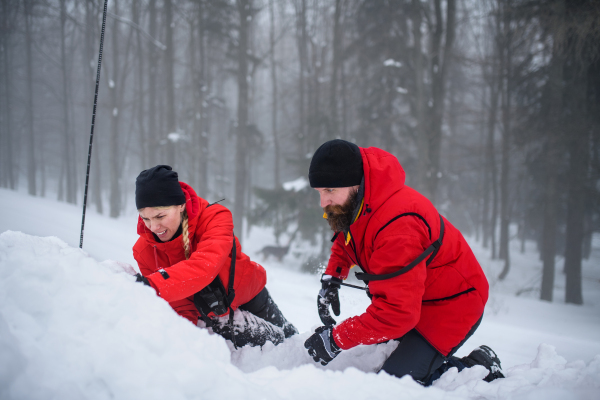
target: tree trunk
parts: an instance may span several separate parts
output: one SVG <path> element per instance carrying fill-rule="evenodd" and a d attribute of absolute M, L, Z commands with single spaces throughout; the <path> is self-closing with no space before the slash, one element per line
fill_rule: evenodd
<path fill-rule="evenodd" d="M 210 128 L 208 111 L 205 104 L 208 91 L 208 76 L 206 48 L 207 35 L 206 34 L 206 24 L 207 14 L 205 9 L 207 4 L 203 1 L 199 1 L 199 8 L 198 29 L 199 59 L 199 66 L 196 91 L 198 97 L 198 101 L 197 105 L 199 113 L 198 124 L 196 135 L 199 135 L 200 154 L 202 155 L 199 159 L 199 166 L 200 182 L 198 188 L 203 195 L 207 194 L 209 190 L 209 138 L 209 130 Z"/>
<path fill-rule="evenodd" d="M 578 63 L 567 63 L 569 79 L 564 87 L 564 97 L 570 108 L 570 127 L 568 148 L 569 152 L 568 187 L 566 233 L 564 268 L 566 275 L 565 299 L 566 303 L 583 304 L 582 287 L 582 266 L 585 218 L 586 214 L 586 200 L 590 197 L 588 189 L 589 185 L 589 176 L 590 150 L 593 146 L 590 135 L 593 129 L 589 121 L 596 116 L 598 108 L 588 105 L 594 103 L 594 97 L 588 95 L 588 88 L 594 84 L 587 79 L 587 74 L 576 70 L 582 65 Z M 578 59 L 574 55 L 571 59 Z M 589 69 L 584 67 L 583 71 Z"/>
<path fill-rule="evenodd" d="M 299 155 L 302 156 L 308 151 L 314 151 L 308 148 L 307 141 L 307 119 L 305 102 L 306 92 L 305 94 L 306 86 L 306 75 L 308 62 L 307 45 L 306 18 L 306 0 L 299 0 L 300 4 L 296 4 L 296 35 L 299 57 L 299 79 L 298 83 L 299 87 L 299 134 L 298 136 L 300 140 Z"/>
<path fill-rule="evenodd" d="M 69 203 L 76 204 L 76 185 L 74 173 L 74 168 L 72 164 L 74 159 L 73 142 L 71 131 L 69 111 L 70 106 L 69 79 L 69 75 L 67 66 L 66 45 L 66 21 L 67 17 L 65 0 L 60 0 L 60 15 L 61 27 L 60 31 L 61 43 L 61 60 L 63 107 L 63 120 L 64 150 L 63 160 L 65 173 L 64 175 L 66 183 L 65 200 Z"/>
<path fill-rule="evenodd" d="M 342 35 L 341 22 L 342 4 L 341 0 L 336 0 L 335 3 L 333 40 L 333 54 L 331 80 L 330 93 L 330 137 L 339 137 L 338 105 L 338 98 L 337 94 L 338 90 L 337 84 L 341 61 L 342 45 L 343 40 Z"/>
<path fill-rule="evenodd" d="M 566 303 L 583 304 L 582 289 L 582 263 L 584 232 L 585 205 L 587 180 L 587 172 L 589 157 L 589 145 L 588 130 L 584 129 L 571 137 L 570 150 L 570 161 L 568 185 L 567 217 L 564 268 L 566 275 L 566 294 L 565 299 Z"/>
<path fill-rule="evenodd" d="M 236 0 L 239 15 L 238 56 L 238 72 L 237 76 L 238 90 L 237 120 L 236 151 L 235 197 L 234 214 L 233 212 L 234 227 L 241 237 L 243 230 L 243 224 L 246 187 L 246 175 L 248 143 L 247 138 L 249 85 L 248 84 L 248 43 L 250 10 L 252 6 L 252 0 Z"/>
<path fill-rule="evenodd" d="M 173 23 L 172 0 L 164 0 L 165 27 L 166 33 L 165 74 L 166 84 L 167 130 L 166 135 L 177 132 L 175 112 L 174 75 L 174 58 Z M 173 140 L 167 136 L 167 162 L 176 169 L 175 165 L 176 157 L 175 151 L 176 147 L 176 140 Z"/>
<path fill-rule="evenodd" d="M 141 154 L 141 161 L 142 167 L 149 166 L 148 156 L 149 152 L 149 141 L 146 133 L 144 119 L 145 98 L 144 91 L 144 84 L 145 66 L 143 48 L 140 29 L 136 29 L 136 41 L 137 53 L 136 62 L 137 60 L 136 73 L 137 77 L 136 84 L 136 93 L 134 97 L 137 123 L 139 134 L 139 139 Z M 140 26 L 141 7 L 140 0 L 133 0 L 131 5 L 132 7 L 132 19 L 134 24 Z"/>
<path fill-rule="evenodd" d="M 432 53 L 432 110 L 431 129 L 428 136 L 430 149 L 429 153 L 430 157 L 430 164 L 428 167 L 428 182 L 425 194 L 435 204 L 438 182 L 441 176 L 440 166 L 442 135 L 442 124 L 443 120 L 446 88 L 446 83 L 450 62 L 452 58 L 452 50 L 455 36 L 456 6 L 455 0 L 447 0 L 446 5 L 446 17 L 445 40 L 443 50 L 441 44 L 444 31 L 444 23 L 442 13 L 441 0 L 435 0 L 436 29 L 433 36 Z"/>
<path fill-rule="evenodd" d="M 277 76 L 276 53 L 275 28 L 275 6 L 273 0 L 269 0 L 270 32 L 269 38 L 270 42 L 270 50 L 271 80 L 272 90 L 271 125 L 274 148 L 274 162 L 273 167 L 274 169 L 273 184 L 275 191 L 281 186 L 280 165 L 280 150 L 278 126 L 278 83 Z M 279 208 L 275 213 L 274 231 L 276 242 L 278 245 L 282 229 Z"/>
<path fill-rule="evenodd" d="M 158 163 L 159 136 L 158 134 L 156 101 L 157 97 L 157 70 L 158 58 L 156 46 L 149 46 L 147 54 L 148 72 L 148 104 L 147 127 L 149 147 L 148 155 L 149 161 L 148 166 L 152 166 Z M 157 15 L 156 0 L 150 0 L 148 4 L 149 12 L 149 33 L 151 37 L 157 38 Z"/>
<path fill-rule="evenodd" d="M 85 93 L 89 100 L 87 103 L 90 110 L 93 108 L 93 101 L 94 87 L 93 83 L 95 79 L 93 64 L 98 61 L 94 59 L 94 54 L 93 49 L 100 47 L 94 41 L 94 31 L 97 26 L 97 21 L 92 0 L 85 0 L 85 7 L 86 22 L 85 33 L 85 55 L 86 61 L 84 74 L 87 79 L 87 85 L 91 90 Z M 90 168 L 91 190 L 91 198 L 96 205 L 96 209 L 99 214 L 103 214 L 103 206 L 101 186 L 101 168 L 99 155 L 100 151 L 99 141 L 96 138 L 96 145 L 93 149 L 92 156 L 92 163 L 95 168 Z"/>
<path fill-rule="evenodd" d="M 281 185 L 280 170 L 280 156 L 278 124 L 278 87 L 276 59 L 275 24 L 275 8 L 273 0 L 269 0 L 270 28 L 270 55 L 271 73 L 272 95 L 272 105 L 271 126 L 274 144 L 274 188 L 276 189 Z"/>
<path fill-rule="evenodd" d="M 420 191 L 427 196 L 427 184 L 430 161 L 430 152 L 427 125 L 425 118 L 425 110 L 426 104 L 425 100 L 424 79 L 424 65 L 422 45 L 422 33 L 421 29 L 422 21 L 422 6 L 420 0 L 412 0 L 411 7 L 412 31 L 414 39 L 413 59 L 414 65 L 414 81 L 415 87 L 414 106 L 414 113 L 416 120 L 417 152 L 417 184 Z"/>
<path fill-rule="evenodd" d="M 25 45 L 26 49 L 26 63 L 27 85 L 27 108 L 26 112 L 27 116 L 26 120 L 27 128 L 27 165 L 28 187 L 28 193 L 33 196 L 37 195 L 36 186 L 36 172 L 35 149 L 34 115 L 33 92 L 33 85 L 32 34 L 31 29 L 32 9 L 33 5 L 31 0 L 25 0 L 25 19 L 26 41 Z"/>
<path fill-rule="evenodd" d="M 559 138 L 562 124 L 561 123 L 563 76 L 563 66 L 564 62 L 561 48 L 562 38 L 559 30 L 555 35 L 553 43 L 552 59 L 550 65 L 548 85 L 548 123 L 546 151 L 546 181 L 544 197 L 542 252 L 543 267 L 540 299 L 552 302 L 553 298 L 555 267 L 557 220 L 558 206 L 558 185 L 557 168 L 560 158 L 560 151 Z M 564 15 L 564 0 L 560 0 L 556 3 L 557 7 L 556 11 L 559 18 Z"/>
<path fill-rule="evenodd" d="M 119 153 L 119 133 L 118 126 L 120 114 L 118 98 L 118 85 L 122 83 L 119 80 L 119 21 L 115 18 L 111 32 L 112 36 L 112 84 L 109 84 L 109 88 L 111 100 L 111 124 L 110 147 L 110 217 L 116 218 L 120 215 L 121 207 L 121 195 L 119 182 L 120 178 L 119 163 L 121 162 Z M 118 0 L 114 0 L 114 14 L 119 15 L 118 4 Z"/>
<path fill-rule="evenodd" d="M 490 87 L 490 105 L 487 129 L 486 150 L 486 162 L 485 166 L 486 174 L 486 178 L 484 182 L 484 218 L 483 241 L 484 248 L 491 242 L 491 258 L 494 259 L 496 255 L 495 224 L 497 214 L 496 185 L 497 177 L 495 155 L 495 132 L 497 116 L 499 89 L 499 83 L 500 79 L 497 69 L 493 68 L 490 78 L 491 82 Z M 491 211 L 489 206 L 491 201 Z"/>
<path fill-rule="evenodd" d="M 505 261 L 503 269 L 498 279 L 502 280 L 507 276 L 510 270 L 509 237 L 509 224 L 510 220 L 509 209 L 509 185 L 511 129 L 511 103 L 510 98 L 512 91 L 511 79 L 512 53 L 512 35 L 510 25 L 510 17 L 507 11 L 504 9 L 504 20 L 503 27 L 502 48 L 500 49 L 501 59 L 502 105 L 502 147 L 501 166 L 500 189 L 500 229 L 499 258 Z M 510 2 L 505 7 L 510 8 Z"/>
<path fill-rule="evenodd" d="M 0 135 L 4 139 L 0 144 L 2 151 L 2 186 L 7 187 L 13 190 L 16 189 L 15 169 L 13 157 L 13 145 L 12 140 L 13 136 L 12 117 L 11 113 L 12 97 L 11 79 L 12 75 L 10 59 L 11 54 L 10 47 L 10 39 L 12 31 L 9 22 L 9 7 L 8 0 L 2 0 L 2 23 L 3 27 L 2 44 L 3 67 L 4 67 L 3 75 L 4 79 L 4 115 L 2 127 L 5 133 Z"/>

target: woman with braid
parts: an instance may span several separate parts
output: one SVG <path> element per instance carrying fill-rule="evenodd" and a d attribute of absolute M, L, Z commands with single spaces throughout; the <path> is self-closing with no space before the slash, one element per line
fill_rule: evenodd
<path fill-rule="evenodd" d="M 216 333 L 233 342 L 234 346 L 261 346 L 268 341 L 278 344 L 298 331 L 286 320 L 266 289 L 266 272 L 262 266 L 252 261 L 242 251 L 239 241 L 234 237 L 231 211 L 218 204 L 210 204 L 196 194 L 192 187 L 178 180 L 178 174 L 168 165 L 159 165 L 141 172 L 136 180 L 136 204 L 139 214 L 137 230 L 140 236 L 133 248 L 133 253 L 141 272 L 137 277 L 138 281 L 152 287 L 160 297 L 167 301 L 178 314 L 201 327 L 210 327 Z"/>

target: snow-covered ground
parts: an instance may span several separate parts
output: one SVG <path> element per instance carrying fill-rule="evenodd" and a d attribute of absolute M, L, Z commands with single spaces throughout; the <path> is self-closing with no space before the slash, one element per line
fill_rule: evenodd
<path fill-rule="evenodd" d="M 463 371 L 450 370 L 430 388 L 424 388 L 407 377 L 400 379 L 375 372 L 394 347 L 393 343 L 355 348 L 344 352 L 325 368 L 314 363 L 305 352 L 303 342 L 320 323 L 316 310 L 316 295 L 319 287 L 318 276 L 300 273 L 300 266 L 311 248 L 293 248 L 281 263 L 255 256 L 262 246 L 274 243 L 269 229 L 254 229 L 244 240 L 244 251 L 267 268 L 269 290 L 283 312 L 302 332 L 276 347 L 232 349 L 223 339 L 193 325 L 176 315 L 151 289 L 136 283 L 129 273 L 136 267 L 130 251 L 136 237 L 136 210 L 116 220 L 99 215 L 88 207 L 83 250 L 78 249 L 82 207 L 0 189 L 0 350 L 0 399 L 205 399 L 214 396 L 235 399 L 596 399 L 600 397 L 600 242 L 596 236 L 592 258 L 584 263 L 584 306 L 564 305 L 564 279 L 561 259 L 557 263 L 555 303 L 537 301 L 541 264 L 531 243 L 524 255 L 514 243 L 511 272 L 504 282 L 496 281 L 503 263 L 489 260 L 488 252 L 474 241 L 470 241 L 491 282 L 491 295 L 481 327 L 457 354 L 462 356 L 481 343 L 491 346 L 501 357 L 506 378 L 489 383 L 480 380 L 486 373 L 482 366 Z M 342 312 L 339 320 L 362 312 L 369 302 L 363 292 L 344 287 L 341 292 Z"/>

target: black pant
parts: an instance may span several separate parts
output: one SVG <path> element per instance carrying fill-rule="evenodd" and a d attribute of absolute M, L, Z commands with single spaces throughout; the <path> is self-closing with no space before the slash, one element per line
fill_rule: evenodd
<path fill-rule="evenodd" d="M 444 356 L 439 352 L 424 338 L 414 329 L 410 331 L 399 340 L 400 342 L 398 346 L 385 362 L 379 372 L 384 371 L 391 375 L 399 377 L 406 375 L 412 376 L 414 380 L 428 386 L 449 368 L 454 366 L 461 370 L 465 367 L 460 360 L 453 355 L 475 331 L 483 318 L 481 317 L 464 338 L 450 353 L 448 357 Z"/>
<path fill-rule="evenodd" d="M 235 343 L 237 347 L 242 347 L 246 345 L 255 346 L 263 346 L 268 340 L 276 345 L 282 343 L 284 339 L 298 333 L 297 329 L 290 323 L 285 318 L 275 303 L 270 296 L 266 288 L 265 288 L 251 300 L 240 306 L 234 315 L 234 335 L 232 336 L 228 316 L 218 317 L 212 318 L 212 328 L 214 332 Z"/>

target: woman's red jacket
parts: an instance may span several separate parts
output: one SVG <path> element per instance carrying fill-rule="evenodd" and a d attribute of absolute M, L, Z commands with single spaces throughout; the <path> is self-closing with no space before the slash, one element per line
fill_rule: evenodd
<path fill-rule="evenodd" d="M 193 295 L 214 280 L 218 274 L 226 290 L 228 288 L 232 246 L 234 238 L 231 212 L 223 206 L 216 204 L 208 207 L 208 202 L 196 195 L 195 191 L 187 183 L 179 182 L 185 195 L 189 224 L 188 228 L 191 250 L 190 258 L 186 261 L 183 244 L 183 235 L 164 243 L 156 240 L 151 231 L 147 229 L 141 217 L 138 218 L 137 232 L 140 236 L 133 248 L 133 255 L 139 266 L 140 271 L 157 291 L 158 295 L 167 301 L 177 313 L 196 324 L 200 315 L 193 302 Z M 262 266 L 252 261 L 242 250 L 236 238 L 236 259 L 234 283 L 235 297 L 232 305 L 233 309 L 248 302 L 266 286 L 266 272 Z M 166 279 L 159 271 L 164 268 Z"/>
<path fill-rule="evenodd" d="M 401 337 L 414 328 L 442 354 L 447 355 L 460 343 L 482 315 L 488 298 L 488 282 L 479 264 L 462 234 L 444 218 L 445 232 L 441 248 L 431 263 L 427 267 L 425 260 L 405 274 L 390 279 L 369 282 L 369 291 L 373 295 L 371 304 L 364 314 L 347 319 L 336 326 L 333 331 L 334 340 L 343 349 L 348 349 L 360 344 L 374 344 Z M 358 217 L 350 227 L 350 238 L 339 235 L 334 242 L 326 274 L 345 279 L 352 265 L 359 265 L 369 274 L 386 274 L 394 272 L 413 261 L 439 237 L 441 224 L 438 212 L 430 201 L 413 189 L 405 185 L 405 173 L 395 156 L 378 148 L 361 148 L 364 173 L 364 202 Z M 407 215 L 394 219 L 403 214 Z"/>

